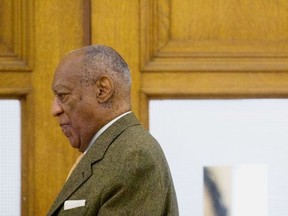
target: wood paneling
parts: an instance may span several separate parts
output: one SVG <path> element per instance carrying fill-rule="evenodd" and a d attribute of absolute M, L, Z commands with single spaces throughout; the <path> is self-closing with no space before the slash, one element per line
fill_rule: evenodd
<path fill-rule="evenodd" d="M 0 0 L 0 94 L 0 98 L 15 98 L 21 100 L 22 140 L 22 155 L 21 172 L 22 180 L 21 199 L 22 215 L 45 215 L 62 186 L 68 172 L 78 153 L 72 149 L 62 133 L 56 121 L 50 114 L 50 107 L 52 99 L 52 94 L 50 86 L 55 69 L 59 61 L 67 52 L 90 43 L 90 1 L 84 0 L 71 1 L 67 0 L 38 1 L 28 0 Z"/>
<path fill-rule="evenodd" d="M 141 119 L 148 128 L 149 117 L 148 113 L 149 107 L 149 100 L 156 98 L 251 98 L 288 98 L 287 88 L 288 76 L 288 35 L 286 30 L 288 26 L 288 20 L 287 1 L 283 0 L 275 1 L 269 1 L 255 0 L 251 1 L 221 0 L 202 1 L 176 0 L 164 0 L 150 1 L 142 0 L 140 13 L 141 47 L 140 57 L 141 79 L 141 108 Z"/>
<path fill-rule="evenodd" d="M 26 95 L 30 93 L 31 89 L 31 77 L 29 73 L 17 72 L 7 73 L 9 72 L 1 72 L 0 70 L 0 97 L 11 96 L 17 96 L 21 97 Z"/>
<path fill-rule="evenodd" d="M 233 98 L 270 97 L 284 97 L 288 96 L 287 79 L 288 81 L 288 73 L 268 73 L 270 74 L 256 73 L 249 74 L 245 73 L 204 73 L 200 72 L 190 73 L 167 73 L 157 72 L 159 73 L 147 74 L 142 75 L 142 92 L 146 94 L 151 98 L 197 98 L 201 97 L 206 98 L 228 98 L 235 97 Z"/>
<path fill-rule="evenodd" d="M 32 34 L 33 30 L 32 18 L 33 2 L 32 0 L 1 0 L 0 5 L 0 25 L 1 29 L 0 34 L 0 71 L 31 71 L 32 60 L 32 50 L 33 52 L 31 41 L 32 43 L 33 38 Z"/>
<path fill-rule="evenodd" d="M 98 43 L 107 45 L 112 47 L 118 51 L 123 57 L 127 62 L 131 70 L 132 78 L 132 105 L 133 109 L 137 116 L 139 116 L 139 98 L 140 84 L 139 57 L 139 37 L 139 12 L 141 9 L 138 1 L 132 1 L 126 0 L 122 1 L 116 0 L 105 1 L 99 0 L 93 0 L 91 7 L 92 12 L 91 35 L 92 44 Z"/>
<path fill-rule="evenodd" d="M 17 98 L 21 100 L 22 110 L 22 215 L 45 215 L 64 182 L 66 176 L 78 153 L 72 149 L 54 119 L 50 115 L 50 108 L 52 97 L 50 86 L 55 69 L 59 61 L 67 52 L 91 43 L 107 44 L 118 50 L 130 66 L 132 74 L 132 102 L 133 110 L 147 128 L 149 124 L 149 100 L 157 98 L 188 98 L 288 98 L 288 92 L 288 18 L 288 3 L 284 0 L 269 1 L 257 0 L 248 1 L 226 0 L 193 1 L 185 0 L 111 0 L 107 1 L 97 0 L 49 0 L 0 0 L 0 98 Z"/>
<path fill-rule="evenodd" d="M 34 19 L 35 29 L 35 42 L 34 69 L 32 75 L 33 97 L 34 105 L 33 110 L 34 126 L 33 130 L 34 142 L 34 162 L 33 166 L 34 174 L 34 183 L 33 187 L 34 197 L 34 206 L 31 215 L 46 215 L 55 198 L 60 190 L 72 165 L 77 157 L 78 151 L 73 149 L 70 145 L 67 139 L 62 133 L 56 119 L 52 117 L 50 111 L 53 95 L 51 89 L 51 84 L 54 72 L 59 62 L 67 52 L 86 45 L 87 41 L 85 40 L 84 33 L 88 29 L 83 25 L 85 14 L 85 1 L 79 0 L 74 1 L 68 0 L 48 0 L 50 1 L 41 0 L 35 2 Z"/>
<path fill-rule="evenodd" d="M 174 0 L 162 0 L 152 1 L 142 0 L 141 21 L 141 65 L 143 71 L 229 71 L 286 71 L 288 66 L 288 34 L 286 30 L 288 26 L 287 19 L 288 21 L 287 1 L 283 0 L 273 1 L 269 1 L 255 0 L 251 1 L 219 0 L 204 1 Z"/>
<path fill-rule="evenodd" d="M 31 215 L 31 209 L 33 209 L 33 187 L 29 186 L 34 184 L 34 176 L 33 163 L 32 159 L 34 155 L 33 130 L 33 116 L 32 112 L 33 108 L 31 73 L 26 73 L 32 71 L 33 59 L 33 38 L 32 34 L 33 30 L 33 23 L 32 18 L 33 4 L 32 0 L 1 0 L 0 3 L 0 65 L 0 98 L 10 98 L 19 99 L 21 103 L 21 171 L 21 211 L 22 215 Z"/>

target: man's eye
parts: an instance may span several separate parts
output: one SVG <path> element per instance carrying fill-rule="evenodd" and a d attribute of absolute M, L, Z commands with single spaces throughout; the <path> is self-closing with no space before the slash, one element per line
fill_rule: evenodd
<path fill-rule="evenodd" d="M 67 95 L 68 94 L 57 94 L 57 97 L 62 101 L 64 101 Z"/>

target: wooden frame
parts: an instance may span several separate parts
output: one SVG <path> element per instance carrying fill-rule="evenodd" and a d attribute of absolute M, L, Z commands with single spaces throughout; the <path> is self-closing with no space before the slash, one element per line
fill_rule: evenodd
<path fill-rule="evenodd" d="M 32 71 L 33 59 L 32 57 L 33 49 L 32 43 L 33 39 L 33 22 L 32 18 L 33 12 L 33 4 L 32 0 L 3 0 L 1 3 L 1 14 L 0 25 L 3 30 L 0 34 L 0 99 L 16 99 L 20 101 L 21 107 L 21 196 L 21 215 L 33 215 L 34 194 L 33 190 L 34 184 L 34 174 L 33 163 L 34 154 L 33 129 L 34 125 L 33 116 L 33 98 L 31 92 L 31 73 L 26 73 Z"/>
<path fill-rule="evenodd" d="M 30 71 L 33 69 L 31 67 L 33 63 L 31 58 L 33 50 L 31 48 L 33 27 L 32 22 L 32 17 L 33 5 L 31 0 L 2 0 L 1 11 L 2 17 L 0 25 L 5 31 L 1 31 L 0 38 L 0 71 Z"/>
<path fill-rule="evenodd" d="M 243 72 L 226 74 L 220 73 L 180 73 L 172 74 L 159 72 L 161 73 L 146 73 L 142 75 L 140 94 L 140 118 L 145 127 L 149 129 L 149 100 L 156 99 L 216 99 L 232 99 L 255 98 L 288 98 L 288 90 L 287 86 L 288 74 L 283 72 L 279 77 L 279 73 L 266 73 L 264 77 L 262 73 L 247 73 Z"/>
<path fill-rule="evenodd" d="M 149 124 L 149 100 L 169 98 L 182 99 L 205 98 L 288 98 L 287 82 L 288 78 L 288 46 L 285 40 L 279 40 L 286 35 L 283 30 L 282 35 L 276 37 L 273 32 L 275 39 L 271 40 L 267 37 L 263 36 L 264 40 L 254 39 L 249 41 L 229 39 L 229 34 L 226 35 L 226 40 L 219 40 L 211 39 L 199 40 L 199 36 L 190 35 L 190 38 L 173 37 L 173 23 L 172 15 L 176 13 L 173 0 L 140 0 L 140 64 L 141 76 L 140 99 L 140 118 L 144 125 L 148 128 Z M 279 21 L 277 14 L 274 14 L 274 10 L 270 11 L 270 3 L 262 4 L 261 1 L 253 1 L 253 5 L 249 8 L 256 8 L 260 6 L 269 11 L 271 18 L 264 21 L 266 25 L 272 25 Z M 286 14 L 284 5 L 276 4 L 274 6 L 278 11 L 282 11 L 282 19 Z M 202 7 L 201 13 L 205 14 L 206 10 L 210 10 L 209 6 Z M 238 8 L 240 3 L 235 1 L 228 3 Z M 199 31 L 203 30 L 205 33 L 205 26 L 198 25 Z M 242 16 L 249 12 L 252 17 L 258 14 L 245 11 Z M 231 12 L 230 17 L 235 19 L 239 18 Z M 195 4 L 201 4 L 201 1 L 194 1 Z M 216 36 L 219 32 L 213 32 Z M 190 16 L 186 13 L 186 18 Z M 198 17 L 193 17 L 194 21 Z M 182 23 L 182 29 L 185 28 Z"/>
<path fill-rule="evenodd" d="M 33 124 L 32 105 L 31 107 L 32 102 L 31 93 L 30 95 L 31 90 L 28 88 L 22 89 L 14 88 L 9 89 L 4 90 L 0 89 L 0 99 L 16 99 L 20 101 L 21 107 L 21 165 L 20 163 L 21 169 L 21 192 L 20 196 L 21 202 L 21 215 L 25 216 L 26 215 L 32 215 L 33 209 L 33 198 L 34 200 L 33 191 L 34 180 L 33 175 L 34 170 L 33 167 L 33 154 L 34 150 L 33 133 Z"/>
<path fill-rule="evenodd" d="M 174 39 L 171 32 L 171 18 L 172 8 L 171 4 L 172 0 L 141 0 L 141 67 L 143 72 L 164 71 L 194 71 L 200 71 L 204 72 L 211 71 L 217 72 L 245 71 L 255 72 L 260 71 L 285 71 L 288 67 L 288 46 L 286 41 L 267 41 L 215 40 L 207 40 L 201 41 L 185 39 Z"/>

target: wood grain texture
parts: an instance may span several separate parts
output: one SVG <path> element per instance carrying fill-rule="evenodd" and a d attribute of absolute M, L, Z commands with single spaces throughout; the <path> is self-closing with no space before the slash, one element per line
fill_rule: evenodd
<path fill-rule="evenodd" d="M 21 185 L 21 215 L 32 215 L 30 210 L 33 209 L 33 195 L 34 191 L 30 185 L 34 185 L 33 175 L 34 171 L 32 166 L 34 162 L 30 160 L 34 157 L 33 150 L 33 129 L 33 118 L 32 114 L 33 106 L 31 73 L 33 62 L 33 47 L 32 43 L 33 39 L 32 34 L 33 31 L 32 18 L 33 5 L 31 0 L 25 0 L 21 1 L 17 0 L 2 0 L 0 3 L 0 65 L 0 99 L 18 99 L 21 103 Z"/>
<path fill-rule="evenodd" d="M 227 41 L 225 40 L 248 41 L 276 41 L 287 39 L 288 33 L 285 29 L 287 29 L 288 25 L 286 21 L 288 17 L 287 9 L 288 5 L 287 1 L 283 0 L 270 1 L 256 0 L 240 0 L 242 1 L 228 0 L 192 1 L 186 0 L 171 0 L 171 6 L 172 10 L 171 15 L 171 34 L 173 40 L 191 40 L 195 41 L 212 40 Z"/>
<path fill-rule="evenodd" d="M 82 0 L 73 1 L 67 0 L 52 0 L 50 1 L 35 1 L 35 8 L 34 12 L 35 20 L 35 64 L 34 70 L 32 74 L 33 96 L 34 106 L 33 112 L 34 124 L 33 132 L 34 138 L 34 163 L 33 167 L 34 173 L 34 184 L 33 188 L 34 194 L 34 207 L 31 215 L 46 215 L 56 196 L 60 190 L 71 167 L 78 155 L 78 151 L 73 149 L 62 133 L 56 119 L 51 116 L 50 109 L 52 103 L 53 95 L 51 89 L 51 84 L 54 72 L 60 60 L 64 55 L 72 50 L 83 46 L 83 22 L 84 6 Z"/>
<path fill-rule="evenodd" d="M 283 0 L 275 1 L 266 1 L 256 0 L 250 1 L 220 0 L 222 1 L 213 0 L 209 1 L 167 0 L 148 1 L 142 0 L 141 21 L 141 65 L 142 71 L 211 71 L 237 71 L 284 71 L 288 66 L 288 48 L 287 41 L 288 37 L 287 28 L 288 6 L 287 1 Z"/>
<path fill-rule="evenodd" d="M 139 94 L 140 82 L 139 59 L 139 39 L 140 41 L 139 32 L 139 10 L 140 10 L 138 1 L 123 0 L 123 1 L 114 0 L 106 1 L 98 0 L 94 0 L 91 5 L 92 9 L 92 44 L 104 44 L 112 47 L 118 51 L 127 62 L 130 68 L 132 77 L 132 108 L 135 113 L 139 118 Z"/>
<path fill-rule="evenodd" d="M 209 98 L 213 99 L 246 98 L 288 98 L 288 9 L 288 2 L 284 0 L 269 1 L 257 0 L 250 1 L 224 0 L 195 1 L 181 0 L 112 0 L 108 1 L 96 0 L 60 0 L 40 1 L 24 0 L 0 0 L 0 98 L 16 98 L 21 100 L 22 118 L 22 215 L 45 215 L 61 187 L 69 170 L 79 153 L 71 148 L 56 122 L 50 114 L 50 107 L 53 96 L 50 87 L 54 72 L 59 61 L 67 52 L 91 43 L 105 44 L 113 47 L 121 54 L 130 66 L 132 74 L 132 100 L 133 110 L 147 128 L 149 124 L 149 101 L 153 99 L 190 99 Z"/>
<path fill-rule="evenodd" d="M 0 71 L 30 71 L 33 63 L 32 52 L 33 54 L 32 43 L 33 38 L 32 34 L 33 30 L 32 20 L 33 0 L 2 0 L 0 7 L 0 25 L 1 29 L 0 34 Z"/>
<path fill-rule="evenodd" d="M 61 1 L 1 0 L 1 15 L 0 23 L 1 27 L 0 40 L 0 98 L 15 98 L 21 100 L 21 134 L 22 154 L 21 165 L 22 175 L 21 184 L 21 215 L 45 215 L 65 180 L 66 176 L 78 153 L 70 147 L 68 142 L 63 136 L 57 123 L 50 114 L 50 107 L 52 99 L 51 83 L 55 68 L 62 57 L 71 50 L 87 45 L 89 38 L 84 36 L 89 30 L 89 25 L 84 26 L 84 16 L 88 6 L 83 0 L 72 1 L 67 0 Z"/>

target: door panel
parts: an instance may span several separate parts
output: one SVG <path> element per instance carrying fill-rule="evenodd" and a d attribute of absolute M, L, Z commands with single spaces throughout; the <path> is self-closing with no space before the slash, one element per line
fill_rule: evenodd
<path fill-rule="evenodd" d="M 287 30 L 288 22 L 287 0 L 269 1 L 255 0 L 251 1 L 223 0 L 210 0 L 209 3 L 198 0 L 192 2 L 187 0 L 112 0 L 108 1 L 96 0 L 57 1 L 9 0 L 0 0 L 0 98 L 16 98 L 21 100 L 22 114 L 22 215 L 45 215 L 61 187 L 69 170 L 78 153 L 70 147 L 68 142 L 62 134 L 56 122 L 50 115 L 50 108 L 52 97 L 50 86 L 54 71 L 60 59 L 69 51 L 92 43 L 98 43 L 110 45 L 120 52 L 131 68 L 133 81 L 132 90 L 132 100 L 133 110 L 147 128 L 149 117 L 148 100 L 155 98 L 285 98 L 288 94 L 288 60 Z"/>
<path fill-rule="evenodd" d="M 63 135 L 56 119 L 51 116 L 50 111 L 53 95 L 51 89 L 51 83 L 55 69 L 62 57 L 68 52 L 74 49 L 84 46 L 87 41 L 85 40 L 84 33 L 87 29 L 83 23 L 86 15 L 85 6 L 85 1 L 79 0 L 74 1 L 66 0 L 53 0 L 45 1 L 34 1 L 34 21 L 35 25 L 34 34 L 34 66 L 32 74 L 32 86 L 33 90 L 32 94 L 34 105 L 33 110 L 34 126 L 33 124 L 34 146 L 34 161 L 33 165 L 34 183 L 33 191 L 34 199 L 34 206 L 31 215 L 46 215 L 49 209 L 65 181 L 66 177 L 78 154 L 78 151 L 72 149 L 68 141 Z"/>
<path fill-rule="evenodd" d="M 287 68 L 288 46 L 286 42 L 288 38 L 286 28 L 288 21 L 287 2 L 283 0 L 274 2 L 270 1 L 264 2 L 260 0 L 246 1 L 221 1 L 213 0 L 208 2 L 181 0 L 160 0 L 120 1 L 108 1 L 104 2 L 94 0 L 92 4 L 92 36 L 92 43 L 102 43 L 110 45 L 120 51 L 131 67 L 133 80 L 133 109 L 148 128 L 148 99 L 155 98 L 233 98 L 286 97 L 288 93 L 286 84 L 288 80 Z"/>
<path fill-rule="evenodd" d="M 63 136 L 56 122 L 50 115 L 50 108 L 52 95 L 50 86 L 55 68 L 63 55 L 71 50 L 87 44 L 87 29 L 83 23 L 87 2 L 82 0 L 72 1 L 66 0 L 62 1 L 0 0 L 0 7 L 0 98 L 15 98 L 21 101 L 21 182 L 21 197 L 22 215 L 45 215 L 61 187 L 70 168 L 78 153 L 72 150 L 67 141 Z"/>
<path fill-rule="evenodd" d="M 132 1 L 127 0 L 121 1 L 114 0 L 108 1 L 96 0 L 91 1 L 91 38 L 92 44 L 97 44 L 95 43 L 104 44 L 110 46 L 117 50 L 123 57 L 127 62 L 132 72 L 132 105 L 133 109 L 138 116 L 139 104 L 139 90 L 140 84 L 139 57 L 140 50 L 139 49 L 139 1 L 134 0 Z"/>

